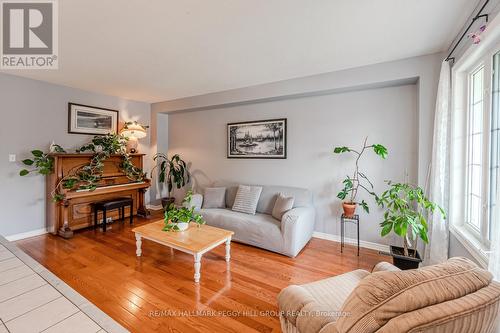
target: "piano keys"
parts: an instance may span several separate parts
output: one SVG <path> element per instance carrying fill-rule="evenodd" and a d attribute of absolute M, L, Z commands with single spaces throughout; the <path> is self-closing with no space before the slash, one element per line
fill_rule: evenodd
<path fill-rule="evenodd" d="M 66 224 L 72 231 L 93 226 L 93 203 L 98 201 L 109 200 L 120 197 L 131 197 L 134 202 L 133 212 L 129 208 L 125 208 L 125 216 L 136 215 L 146 216 L 148 212 L 145 206 L 145 193 L 150 186 L 150 180 L 134 181 L 128 178 L 119 167 L 122 159 L 121 155 L 113 155 L 104 161 L 103 175 L 96 189 L 92 191 L 88 190 L 62 190 L 65 197 L 62 202 L 53 202 L 51 193 L 63 177 L 68 175 L 81 166 L 88 165 L 94 154 L 80 153 L 58 153 L 50 155 L 54 158 L 54 172 L 47 176 L 46 187 L 46 222 L 48 231 L 55 234 Z M 144 154 L 130 154 L 133 165 L 142 169 Z M 115 220 L 119 217 L 118 211 L 110 211 L 107 216 Z M 102 221 L 102 215 L 98 214 L 98 219 Z"/>

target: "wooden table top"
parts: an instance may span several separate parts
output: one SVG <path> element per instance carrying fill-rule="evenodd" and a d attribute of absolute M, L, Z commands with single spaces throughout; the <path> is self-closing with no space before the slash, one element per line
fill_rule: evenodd
<path fill-rule="evenodd" d="M 171 245 L 177 248 L 184 249 L 190 252 L 200 252 L 217 244 L 226 239 L 234 234 L 235 232 L 206 225 L 199 226 L 195 223 L 191 223 L 188 229 L 180 232 L 172 231 L 163 231 L 164 223 L 164 219 L 160 219 L 154 222 L 134 228 L 132 231 L 135 233 L 139 233 L 142 237 L 164 244 L 168 246 Z"/>

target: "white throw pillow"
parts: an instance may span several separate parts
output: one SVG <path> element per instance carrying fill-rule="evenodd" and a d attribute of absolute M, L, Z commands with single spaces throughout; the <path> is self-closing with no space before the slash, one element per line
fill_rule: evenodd
<path fill-rule="evenodd" d="M 272 211 L 272 216 L 278 220 L 281 221 L 283 214 L 292 209 L 293 208 L 294 200 L 294 196 L 288 197 L 283 193 L 279 193 L 276 200 L 274 207 Z"/>
<path fill-rule="evenodd" d="M 225 208 L 225 198 L 226 188 L 224 187 L 215 187 L 211 188 L 205 188 L 204 195 L 203 205 L 203 209 L 218 208 Z"/>
<path fill-rule="evenodd" d="M 238 189 L 232 209 L 232 210 L 249 214 L 255 214 L 259 198 L 262 191 L 262 187 L 256 186 L 251 186 L 239 185 Z"/>

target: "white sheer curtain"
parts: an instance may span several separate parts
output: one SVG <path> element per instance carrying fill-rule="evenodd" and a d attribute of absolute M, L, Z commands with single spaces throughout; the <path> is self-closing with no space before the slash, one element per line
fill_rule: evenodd
<path fill-rule="evenodd" d="M 500 221 L 500 196 L 499 198 L 500 190 L 500 182 L 499 182 L 496 189 L 497 193 L 493 220 L 491 233 L 491 238 L 489 259 L 488 270 L 493 274 L 495 281 L 500 281 L 500 227 L 498 222 Z"/>
<path fill-rule="evenodd" d="M 437 95 L 434 124 L 433 145 L 430 178 L 430 191 L 429 196 L 431 200 L 441 206 L 447 211 L 448 206 L 449 176 L 450 137 L 451 89 L 451 72 L 450 67 L 447 61 L 443 61 L 441 69 Z M 430 265 L 442 262 L 448 259 L 449 229 L 449 225 L 447 220 L 443 219 L 438 211 L 428 219 L 429 227 L 429 242 L 425 248 L 424 265 Z"/>

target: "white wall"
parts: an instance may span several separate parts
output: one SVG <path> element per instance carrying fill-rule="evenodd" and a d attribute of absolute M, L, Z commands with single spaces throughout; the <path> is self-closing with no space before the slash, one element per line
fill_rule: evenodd
<path fill-rule="evenodd" d="M 450 233 L 449 242 L 449 257 L 466 257 L 470 259 L 480 266 L 484 266 L 485 265 L 480 262 L 482 261 L 477 260 L 473 255 L 461 242 L 453 233 Z"/>
<path fill-rule="evenodd" d="M 166 114 L 157 113 L 151 116 L 155 118 L 155 123 L 162 125 L 152 127 L 151 134 L 151 151 L 154 152 L 168 153 L 169 144 L 168 143 L 168 115 Z M 152 205 L 157 207 L 161 207 L 161 203 L 160 198 L 169 196 L 167 186 L 159 183 L 156 176 L 158 173 L 154 172 L 152 181 L 152 185 L 150 189 L 150 196 Z"/>
<path fill-rule="evenodd" d="M 315 230 L 339 235 L 340 200 L 335 197 L 340 188 L 343 177 L 353 172 L 354 158 L 331 154 L 336 145 L 361 146 L 365 136 L 369 136 L 369 142 L 387 145 L 390 153 L 388 159 L 384 161 L 369 152 L 361 163 L 362 170 L 372 178 L 378 193 L 384 188 L 384 179 L 403 180 L 407 170 L 411 181 L 416 182 L 418 142 L 417 137 L 417 88 L 415 84 L 392 87 L 377 88 L 318 96 L 289 99 L 193 112 L 169 114 L 169 152 L 178 153 L 192 163 L 191 169 L 197 184 L 208 184 L 216 180 L 228 180 L 253 184 L 286 185 L 310 188 L 314 193 L 317 215 Z M 226 159 L 226 124 L 232 122 L 266 119 L 288 118 L 288 158 L 283 160 Z M 361 198 L 366 198 L 374 211 L 369 216 L 361 212 L 361 239 L 380 243 L 378 223 L 381 219 L 381 213 L 370 198 L 362 193 Z M 356 238 L 353 231 L 349 236 Z"/>
<path fill-rule="evenodd" d="M 421 186 L 425 184 L 431 157 L 433 122 L 438 79 L 441 61 L 443 60 L 443 54 L 434 54 L 355 68 L 304 77 L 237 89 L 152 104 L 152 132 L 156 131 L 157 124 L 155 115 L 159 113 L 173 113 L 183 111 L 203 110 L 292 98 L 363 89 L 404 82 L 417 82 L 418 90 L 418 119 L 415 125 L 418 130 L 418 181 Z"/>
<path fill-rule="evenodd" d="M 361 115 L 361 107 L 366 118 L 360 123 L 373 139 L 384 139 L 394 127 L 378 128 L 370 126 L 376 114 L 371 104 L 362 105 L 362 97 L 371 95 L 375 104 L 378 96 L 400 89 L 405 90 L 414 100 L 410 103 L 410 97 L 402 99 L 396 98 L 403 107 L 398 110 L 404 115 L 413 114 L 411 131 L 403 133 L 404 138 L 415 131 L 415 144 L 404 143 L 401 138 L 388 143 L 394 153 L 406 145 L 414 154 L 408 167 L 411 177 L 424 187 L 430 162 L 435 102 L 439 70 L 443 54 L 434 54 L 306 77 L 152 104 L 152 132 L 156 133 L 158 128 L 166 126 L 166 120 L 155 121 L 158 114 L 168 114 L 170 132 L 169 147 L 190 157 L 200 181 L 206 173 L 206 181 L 225 176 L 219 169 L 228 170 L 229 167 L 238 169 L 237 180 L 260 183 L 263 176 L 270 183 L 295 184 L 314 188 L 318 197 L 320 218 L 315 229 L 334 234 L 340 234 L 335 220 L 340 208 L 336 196 L 335 180 L 344 175 L 346 171 L 336 163 L 342 163 L 339 157 L 330 156 L 330 151 L 340 137 L 336 131 L 347 131 L 345 126 L 339 126 L 351 117 L 351 111 L 335 109 L 336 103 L 330 103 L 325 110 L 315 113 L 310 110 L 320 110 L 321 100 L 340 99 L 347 105 L 351 102 L 358 120 Z M 220 135 L 220 124 L 247 119 L 287 116 L 290 112 L 291 120 L 301 113 L 301 122 L 291 122 L 288 133 L 305 133 L 299 138 L 295 138 L 306 157 L 316 159 L 311 161 L 314 172 L 321 172 L 309 185 L 303 173 L 298 174 L 296 170 L 289 171 L 288 162 L 294 161 L 304 165 L 296 153 L 292 153 L 293 144 L 290 140 L 289 160 L 268 162 L 266 168 L 259 166 L 257 177 L 251 161 L 232 161 L 225 159 L 225 144 L 220 146 L 225 137 Z M 318 144 L 314 139 L 315 135 L 324 135 L 308 128 L 302 130 L 301 123 L 312 127 L 329 115 L 335 121 L 335 131 L 328 131 L 332 135 Z M 385 170 L 389 163 L 382 164 L 373 178 L 382 181 L 386 172 L 394 178 L 403 177 L 405 167 L 410 161 L 410 157 L 402 157 L 391 166 L 392 170 Z M 369 221 L 366 217 L 361 234 L 362 240 L 386 243 L 390 240 L 378 238 L 377 215 L 372 214 Z M 205 123 L 210 124 L 210 136 L 196 141 L 190 138 L 199 138 L 196 129 Z M 207 157 L 211 164 L 203 162 L 204 171 L 196 165 L 199 160 L 211 154 L 222 157 L 216 164 L 213 158 Z M 415 83 L 415 87 L 379 89 L 380 88 Z M 383 102 L 391 113 L 393 96 Z M 183 122 L 176 123 L 175 119 L 192 119 L 194 125 Z M 217 113 L 225 115 L 224 121 L 215 119 Z M 184 135 L 183 140 L 174 140 L 182 131 Z M 351 143 L 350 137 L 345 136 L 346 143 Z M 391 121 L 391 117 L 376 119 Z M 402 128 L 407 128 L 408 123 L 404 122 Z M 214 151 L 208 150 L 214 147 L 219 147 Z M 395 119 L 403 115 L 398 114 Z"/>
<path fill-rule="evenodd" d="M 30 151 L 34 149 L 47 150 L 52 140 L 68 149 L 74 149 L 87 142 L 92 136 L 67 133 L 68 112 L 67 103 L 72 102 L 120 110 L 120 121 L 137 120 L 142 123 L 150 124 L 150 104 L 125 100 L 117 97 L 107 96 L 47 83 L 4 74 L 0 74 L 0 112 L 1 116 L 0 137 L 0 204 L 1 211 L 0 234 L 6 236 L 27 232 L 35 231 L 45 228 L 45 182 L 44 177 L 36 175 L 24 177 L 18 175 L 22 166 L 19 162 L 13 163 L 8 162 L 8 154 L 16 154 L 18 161 L 30 157 Z M 140 140 L 140 152 L 149 153 L 149 137 Z M 150 158 L 146 157 L 145 161 L 147 171 L 150 167 Z"/>

